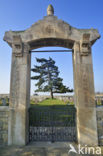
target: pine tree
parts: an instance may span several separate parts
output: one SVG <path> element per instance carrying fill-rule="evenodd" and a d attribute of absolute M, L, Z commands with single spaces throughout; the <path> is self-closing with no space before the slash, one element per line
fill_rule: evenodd
<path fill-rule="evenodd" d="M 34 92 L 50 92 L 52 100 L 53 98 L 53 93 L 62 93 L 71 92 L 74 90 L 71 90 L 62 83 L 63 79 L 59 77 L 59 73 L 58 68 L 55 64 L 55 61 L 51 58 L 47 59 L 49 60 L 43 58 L 39 59 L 41 58 L 36 58 L 36 61 L 42 65 L 38 66 L 34 66 L 34 68 L 30 70 L 33 72 L 37 73 L 39 75 L 31 77 L 32 80 L 38 80 L 38 82 L 34 85 L 38 87 L 38 89 Z"/>

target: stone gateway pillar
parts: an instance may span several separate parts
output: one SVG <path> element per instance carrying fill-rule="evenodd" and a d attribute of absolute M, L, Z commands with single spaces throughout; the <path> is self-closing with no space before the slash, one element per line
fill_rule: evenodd
<path fill-rule="evenodd" d="M 47 16 L 32 25 L 31 27 L 24 31 L 7 31 L 5 34 L 4 39 L 12 48 L 12 60 L 11 75 L 10 98 L 10 117 L 9 121 L 8 140 L 8 145 L 25 145 L 28 141 L 29 126 L 28 121 L 28 110 L 30 102 L 30 72 L 31 60 L 30 51 L 37 48 L 51 46 L 63 47 L 68 48 L 73 50 L 73 60 L 74 80 L 75 104 L 77 111 L 77 133 L 78 143 L 85 145 L 97 145 L 98 143 L 97 131 L 96 114 L 95 98 L 94 87 L 94 80 L 93 75 L 92 58 L 91 47 L 100 37 L 98 30 L 94 29 L 78 29 L 73 27 L 67 23 L 63 21 L 58 19 L 54 14 L 54 9 L 52 5 L 49 5 L 47 12 Z"/>
<path fill-rule="evenodd" d="M 29 46 L 27 44 L 23 43 L 20 37 L 21 36 L 13 36 L 13 41 L 12 48 L 13 46 L 12 57 L 11 76 L 10 96 L 10 111 L 9 130 L 9 135 L 8 133 L 9 140 L 8 144 L 11 145 L 24 145 L 27 143 L 28 139 L 28 127 L 27 129 L 28 121 L 28 109 L 30 102 L 30 68 L 31 62 L 29 50 Z"/>
<path fill-rule="evenodd" d="M 75 98 L 77 113 L 77 134 L 78 142 L 79 144 L 88 145 L 98 145 L 97 129 L 96 112 L 95 98 L 94 87 L 93 69 L 92 64 L 92 57 L 91 48 L 91 44 L 89 40 L 90 36 L 90 34 L 84 34 L 82 39 L 81 42 L 76 42 L 74 43 L 73 62 L 74 70 L 75 88 Z"/>

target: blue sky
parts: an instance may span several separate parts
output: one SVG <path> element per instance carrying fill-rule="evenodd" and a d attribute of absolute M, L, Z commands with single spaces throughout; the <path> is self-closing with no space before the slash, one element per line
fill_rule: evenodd
<path fill-rule="evenodd" d="M 98 91 L 103 92 L 103 38 L 103 0 L 0 0 L 0 93 L 9 93 L 10 80 L 11 58 L 11 49 L 7 44 L 7 43 L 3 41 L 3 38 L 5 31 L 12 30 L 18 31 L 19 30 L 24 30 L 28 28 L 34 23 L 45 16 L 46 16 L 46 10 L 48 5 L 51 4 L 53 5 L 55 10 L 55 15 L 59 17 L 58 18 L 63 20 L 65 21 L 74 27 L 79 28 L 94 28 L 98 29 L 101 36 L 100 40 L 99 40 L 94 44 L 92 48 L 93 60 L 94 78 L 95 82 L 95 90 Z M 56 65 L 59 67 L 60 75 L 63 79 L 64 84 L 68 86 L 73 87 L 73 79 L 72 58 L 72 54 L 70 53 L 63 53 L 65 54 L 59 53 L 40 53 L 38 54 L 32 54 L 32 67 L 34 63 L 35 64 L 36 64 L 35 59 L 35 57 L 43 57 L 48 58 L 49 56 L 53 58 L 56 62 Z M 34 86 L 34 82 L 32 82 L 31 85 L 31 94 L 35 88 Z M 49 49 L 51 48 L 43 48 L 45 49 Z M 51 49 L 56 49 L 57 48 L 53 48 Z"/>

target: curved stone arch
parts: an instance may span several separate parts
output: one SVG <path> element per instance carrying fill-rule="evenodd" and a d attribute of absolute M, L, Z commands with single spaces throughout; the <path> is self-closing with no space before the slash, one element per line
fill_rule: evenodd
<path fill-rule="evenodd" d="M 96 118 L 95 97 L 94 90 L 94 84 L 93 75 L 92 60 L 91 47 L 94 43 L 100 36 L 97 29 L 78 29 L 71 26 L 62 20 L 58 20 L 56 16 L 54 16 L 54 9 L 50 5 L 47 11 L 47 16 L 42 20 L 40 20 L 34 24 L 28 29 L 24 31 L 9 31 L 5 33 L 4 39 L 12 48 L 12 63 L 11 74 L 10 97 L 10 117 L 9 121 L 8 140 L 8 145 L 25 145 L 28 141 L 28 111 L 30 100 L 30 75 L 31 55 L 30 51 L 37 48 L 51 46 L 58 46 L 73 49 L 73 61 L 74 81 L 75 97 L 75 101 L 77 112 L 77 131 L 78 143 L 85 145 L 89 144 L 90 145 L 97 145 L 98 143 L 97 131 Z"/>

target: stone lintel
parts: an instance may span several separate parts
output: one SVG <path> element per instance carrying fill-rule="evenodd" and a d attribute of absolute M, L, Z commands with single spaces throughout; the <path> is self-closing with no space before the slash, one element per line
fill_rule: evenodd
<path fill-rule="evenodd" d="M 92 43 L 93 45 L 95 41 L 100 38 L 100 36 L 98 32 L 98 30 L 94 29 L 78 29 L 71 26 L 67 23 L 61 20 L 60 20 L 54 16 L 47 16 L 42 19 L 44 20 L 40 20 L 32 25 L 30 28 L 24 31 L 9 31 L 5 33 L 4 40 L 5 41 L 11 46 L 12 46 L 13 40 L 13 36 L 21 36 L 21 39 L 23 43 L 28 43 L 30 44 L 34 42 L 34 43 L 38 41 L 38 40 L 53 39 L 57 39 L 68 40 L 69 44 L 71 41 L 72 43 L 76 41 L 77 42 L 81 42 L 79 41 L 84 40 L 84 34 L 90 34 L 90 36 L 89 40 L 92 46 Z M 70 48 L 71 50 L 71 46 L 67 48 Z"/>

